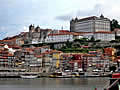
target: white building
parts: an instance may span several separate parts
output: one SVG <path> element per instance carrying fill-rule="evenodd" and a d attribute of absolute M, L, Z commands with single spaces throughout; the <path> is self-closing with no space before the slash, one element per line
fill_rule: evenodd
<path fill-rule="evenodd" d="M 111 32 L 98 31 L 100 32 L 95 32 L 94 35 L 95 40 L 108 41 L 115 40 L 115 34 Z"/>
<path fill-rule="evenodd" d="M 96 32 L 92 33 L 93 32 L 89 33 L 85 32 L 87 33 L 81 33 L 82 36 L 83 34 L 83 38 L 88 38 L 90 40 L 93 36 L 95 40 L 108 41 L 115 40 L 115 34 L 112 32 L 98 31 L 100 32 Z"/>
<path fill-rule="evenodd" d="M 52 43 L 61 42 L 65 42 L 70 41 L 71 43 L 74 39 L 73 38 L 73 34 L 67 33 L 58 33 L 54 34 L 50 34 L 46 37 L 45 42 L 46 43 Z"/>
<path fill-rule="evenodd" d="M 83 35 L 82 35 L 78 33 L 73 33 L 74 37 L 73 36 L 74 40 L 76 39 L 79 39 L 84 38 Z"/>
<path fill-rule="evenodd" d="M 78 33 L 84 38 L 87 38 L 89 41 L 94 35 L 94 33 L 90 32 L 80 32 L 82 33 Z"/>
<path fill-rule="evenodd" d="M 71 20 L 70 23 L 70 31 L 73 32 L 93 32 L 102 31 L 100 30 L 105 31 L 110 31 L 110 20 L 108 18 L 104 18 L 104 16 L 102 15 L 99 17 L 94 16 L 80 19 L 76 18 Z"/>

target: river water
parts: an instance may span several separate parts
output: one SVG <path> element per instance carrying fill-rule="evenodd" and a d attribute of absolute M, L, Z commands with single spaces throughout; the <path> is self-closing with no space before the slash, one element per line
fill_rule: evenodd
<path fill-rule="evenodd" d="M 96 87 L 97 89 L 98 90 L 103 90 L 104 86 L 108 84 L 109 83 L 109 79 L 107 78 L 45 78 L 29 79 L 13 78 L 1 78 L 0 81 L 0 90 L 95 90 Z"/>

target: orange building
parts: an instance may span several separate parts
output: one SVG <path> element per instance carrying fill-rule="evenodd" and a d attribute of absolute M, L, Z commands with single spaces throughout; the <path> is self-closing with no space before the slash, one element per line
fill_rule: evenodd
<path fill-rule="evenodd" d="M 116 60 L 115 59 L 115 57 L 116 49 L 114 48 L 104 48 L 104 54 L 108 56 L 111 56 L 112 57 L 112 61 Z"/>

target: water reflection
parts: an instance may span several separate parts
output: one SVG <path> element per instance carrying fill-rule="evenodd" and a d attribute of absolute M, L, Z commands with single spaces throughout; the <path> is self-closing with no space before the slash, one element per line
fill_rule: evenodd
<path fill-rule="evenodd" d="M 68 90 L 91 90 L 93 89 L 94 90 L 94 87 L 97 87 L 98 89 L 99 90 L 103 90 L 103 88 L 106 84 L 110 83 L 109 82 L 108 78 L 46 78 L 30 79 L 9 79 L 3 78 L 5 79 L 0 79 L 0 90 L 20 90 L 18 89 L 23 90 L 65 90 L 63 89 Z M 92 89 L 90 89 L 91 87 Z"/>

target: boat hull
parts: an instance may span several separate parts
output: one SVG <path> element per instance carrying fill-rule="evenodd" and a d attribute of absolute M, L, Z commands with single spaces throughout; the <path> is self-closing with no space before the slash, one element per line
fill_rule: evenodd
<path fill-rule="evenodd" d="M 22 75 L 19 77 L 24 78 L 26 78 L 31 79 L 39 77 L 37 76 L 26 76 Z"/>

